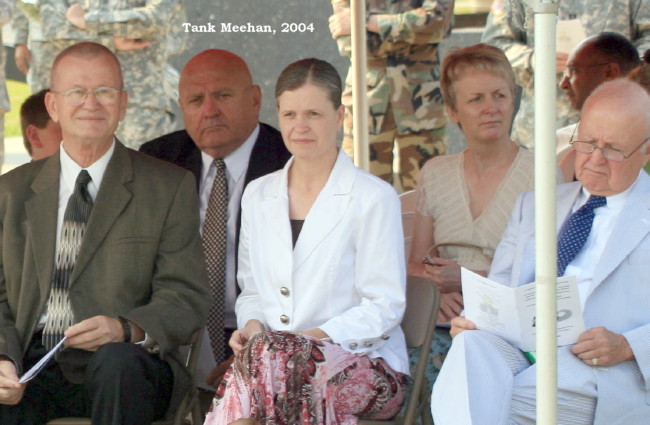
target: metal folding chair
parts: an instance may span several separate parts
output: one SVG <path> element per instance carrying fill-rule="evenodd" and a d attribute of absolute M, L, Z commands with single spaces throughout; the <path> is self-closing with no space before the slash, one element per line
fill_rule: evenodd
<path fill-rule="evenodd" d="M 407 347 L 418 351 L 418 360 L 411 372 L 412 381 L 405 404 L 400 415 L 390 420 L 374 420 L 360 419 L 358 425 L 411 425 L 415 423 L 416 418 L 420 417 L 424 425 L 433 425 L 430 409 L 430 394 L 426 382 L 425 373 L 426 366 L 430 359 L 430 346 L 435 331 L 440 299 L 439 292 L 430 281 L 424 278 L 408 276 L 407 285 L 407 295 L 406 310 L 401 325 L 405 334 Z"/>

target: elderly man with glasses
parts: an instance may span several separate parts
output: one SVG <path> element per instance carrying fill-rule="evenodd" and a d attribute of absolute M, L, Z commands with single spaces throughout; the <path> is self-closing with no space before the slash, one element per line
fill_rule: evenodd
<path fill-rule="evenodd" d="M 566 94 L 572 107 L 576 110 L 580 111 L 586 99 L 601 83 L 625 76 L 633 69 L 640 64 L 639 54 L 634 44 L 621 34 L 610 32 L 605 32 L 585 39 L 570 55 L 559 86 Z M 577 122 L 556 130 L 557 138 L 557 159 L 564 176 L 564 181 L 571 181 L 575 178 L 574 161 L 575 157 L 569 143 L 574 134 L 577 127 Z"/>
<path fill-rule="evenodd" d="M 599 86 L 585 102 L 574 146 L 576 150 L 575 170 L 578 181 L 557 186 L 558 249 L 558 276 L 576 276 L 586 329 L 574 345 L 558 347 L 558 424 L 646 424 L 650 414 L 650 310 L 646 307 L 650 294 L 650 178 L 641 168 L 650 160 L 650 95 L 637 84 L 628 80 L 618 79 Z M 432 407 L 436 424 L 534 424 L 536 417 L 536 368 L 523 353 L 500 338 L 480 330 L 468 319 L 458 317 L 452 320 L 453 343 L 434 388 Z M 513 288 L 535 280 L 534 193 L 527 192 L 520 196 L 502 240 L 496 252 L 489 278 Z"/>

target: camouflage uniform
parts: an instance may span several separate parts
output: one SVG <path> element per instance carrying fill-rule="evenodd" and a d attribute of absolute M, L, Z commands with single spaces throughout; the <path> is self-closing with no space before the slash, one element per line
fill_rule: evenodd
<path fill-rule="evenodd" d="M 14 35 L 14 46 L 20 45 L 24 45 L 28 46 L 31 56 L 31 62 L 27 76 L 27 81 L 32 93 L 35 93 L 41 90 L 49 87 L 51 65 L 53 60 L 58 52 L 54 47 L 50 45 L 43 36 L 40 21 L 40 15 L 28 14 L 30 10 L 23 9 L 24 3 L 18 0 L 16 10 L 13 18 L 11 24 Z"/>
<path fill-rule="evenodd" d="M 164 87 L 164 72 L 167 61 L 168 32 L 171 18 L 176 11 L 178 0 L 87 0 L 82 3 L 85 11 L 86 30 L 79 30 L 65 20 L 65 14 L 71 2 L 64 0 L 42 0 L 41 13 L 49 17 L 43 24 L 43 32 L 46 37 L 61 39 L 82 39 L 96 41 L 114 49 L 112 41 L 113 37 L 121 37 L 146 41 L 151 44 L 143 49 L 115 52 L 121 64 L 124 78 L 125 89 L 130 94 L 126 116 L 116 132 L 116 136 L 126 145 L 136 149 L 146 141 L 175 130 L 175 121 Z M 183 28 L 172 28 L 171 30 L 179 31 Z"/>
<path fill-rule="evenodd" d="M 534 61 L 533 54 L 534 16 L 531 9 L 525 5 L 523 0 L 494 0 L 482 40 L 501 48 L 509 59 L 517 75 L 518 83 L 523 89 L 521 105 L 513 127 L 512 138 L 527 148 L 534 147 L 534 91 L 533 82 Z M 593 0 L 559 0 L 558 20 L 579 19 L 584 27 L 586 35 L 590 36 L 605 31 L 617 32 L 632 40 L 642 54 L 650 45 L 650 2 L 646 0 L 609 0 L 605 2 Z M 557 78 L 557 115 L 556 128 L 560 128 L 577 121 L 578 115 L 571 107 L 567 97 L 559 87 L 561 73 Z"/>
<path fill-rule="evenodd" d="M 188 48 L 189 42 L 188 34 L 180 30 L 183 23 L 188 22 L 182 0 L 178 0 L 170 21 L 167 33 L 166 65 L 164 71 L 164 88 L 168 107 L 167 111 L 174 116 L 176 111 L 180 111 L 180 107 L 178 103 L 179 94 L 178 89 L 179 80 L 180 76 L 179 72 L 170 62 L 173 57 L 183 52 Z"/>
<path fill-rule="evenodd" d="M 393 146 L 397 144 L 400 156 L 400 177 L 403 190 L 415 188 L 420 167 L 432 156 L 446 153 L 444 130 L 447 121 L 438 80 L 440 64 L 437 45 L 450 33 L 454 0 L 367 0 L 368 13 L 396 15 L 392 17 L 379 19 L 379 33 L 368 32 L 368 68 L 366 77 L 369 102 L 369 124 L 370 172 L 392 183 L 393 171 Z M 351 156 L 353 148 L 352 135 L 352 70 L 350 69 L 342 99 L 346 110 L 345 116 L 343 149 Z M 337 39 L 341 53 L 350 57 L 350 36 L 344 36 Z"/>
<path fill-rule="evenodd" d="M 14 6 L 14 0 L 0 0 L 0 169 L 4 161 L 4 114 L 10 110 L 10 104 L 7 89 L 5 82 L 5 51 L 2 39 L 2 26 L 10 21 Z"/>

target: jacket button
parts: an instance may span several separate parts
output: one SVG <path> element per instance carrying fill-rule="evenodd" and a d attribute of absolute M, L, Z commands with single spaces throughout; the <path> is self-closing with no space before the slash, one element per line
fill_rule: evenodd
<path fill-rule="evenodd" d="M 281 323 L 284 324 L 288 324 L 289 322 L 289 317 L 285 315 L 281 315 L 280 318 Z"/>
<path fill-rule="evenodd" d="M 365 347 L 368 348 L 372 347 L 373 346 L 373 342 L 369 341 L 366 341 L 364 344 Z"/>
<path fill-rule="evenodd" d="M 357 343 L 350 343 L 350 346 L 349 344 L 350 349 L 355 350 L 357 347 L 358 346 Z"/>
<path fill-rule="evenodd" d="M 288 297 L 290 293 L 289 289 L 285 287 L 281 287 L 283 288 L 280 288 L 280 292 L 282 296 Z"/>

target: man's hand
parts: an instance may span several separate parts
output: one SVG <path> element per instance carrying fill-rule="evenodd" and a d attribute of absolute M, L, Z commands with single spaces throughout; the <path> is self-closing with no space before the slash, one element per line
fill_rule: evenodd
<path fill-rule="evenodd" d="M 90 351 L 95 351 L 104 344 L 111 342 L 124 342 L 124 332 L 121 324 L 118 319 L 106 316 L 96 316 L 85 320 L 68 328 L 63 334 L 68 338 L 63 345 L 70 347 Z"/>
<path fill-rule="evenodd" d="M 26 384 L 20 384 L 19 381 L 14 363 L 10 360 L 0 360 L 0 404 L 7 405 L 16 405 L 21 401 Z"/>
<path fill-rule="evenodd" d="M 27 74 L 32 61 L 31 54 L 26 44 L 19 44 L 15 46 L 15 60 L 17 68 L 24 74 Z"/>
<path fill-rule="evenodd" d="M 450 334 L 452 338 L 456 336 L 462 332 L 466 330 L 472 330 L 476 329 L 474 322 L 464 317 L 459 316 L 451 319 L 451 327 Z"/>
<path fill-rule="evenodd" d="M 329 28 L 333 39 L 336 39 L 342 36 L 351 34 L 350 13 L 350 7 L 335 6 L 335 13 L 329 17 Z"/>
<path fill-rule="evenodd" d="M 614 333 L 603 327 L 595 327 L 587 330 L 580 335 L 576 344 L 572 347 L 571 351 L 586 364 L 590 366 L 612 366 L 622 362 L 634 359 L 634 355 L 626 339 L 623 335 Z"/>
<path fill-rule="evenodd" d="M 114 37 L 114 45 L 116 50 L 121 51 L 137 50 L 142 49 L 150 45 L 150 42 L 140 40 L 123 38 L 124 37 Z"/>
<path fill-rule="evenodd" d="M 461 292 L 461 270 L 459 265 L 452 260 L 440 257 L 432 257 L 430 263 L 425 265 L 424 271 L 425 273 L 425 277 L 429 278 L 440 291 L 442 293 L 457 292 Z"/>
<path fill-rule="evenodd" d="M 214 388 L 218 386 L 223 376 L 232 364 L 234 360 L 234 355 L 231 355 L 230 357 L 215 367 L 208 375 L 206 379 L 206 384 Z"/>
<path fill-rule="evenodd" d="M 68 22 L 80 29 L 86 29 L 85 12 L 82 7 L 79 3 L 75 3 L 69 7 L 66 13 L 66 18 Z"/>
<path fill-rule="evenodd" d="M 461 292 L 449 292 L 441 295 L 440 308 L 438 316 L 438 323 L 448 322 L 452 320 L 453 318 L 458 317 L 463 309 L 463 298 Z"/>
<path fill-rule="evenodd" d="M 257 334 L 265 331 L 265 328 L 263 324 L 257 320 L 249 320 L 243 329 L 239 329 L 234 331 L 229 341 L 229 344 L 233 351 L 235 355 L 242 349 L 248 340 Z"/>

